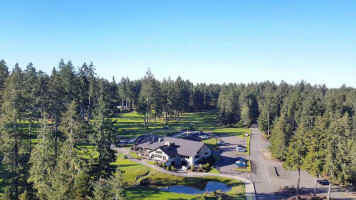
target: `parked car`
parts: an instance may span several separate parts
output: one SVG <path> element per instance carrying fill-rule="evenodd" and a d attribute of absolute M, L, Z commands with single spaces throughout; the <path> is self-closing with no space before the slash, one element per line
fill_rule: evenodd
<path fill-rule="evenodd" d="M 322 179 L 324 180 L 317 180 L 318 183 L 322 185 L 329 185 L 329 181 L 326 179 Z"/>
<path fill-rule="evenodd" d="M 236 161 L 236 163 L 235 164 L 240 167 L 247 167 L 247 163 L 242 161 Z"/>
<path fill-rule="evenodd" d="M 245 149 L 247 148 L 241 145 L 238 145 L 236 148 L 237 151 L 240 152 L 246 152 L 247 150 Z"/>
<path fill-rule="evenodd" d="M 225 145 L 227 143 L 225 141 L 221 140 L 220 139 L 217 143 L 217 145 Z"/>
<path fill-rule="evenodd" d="M 198 138 L 204 139 L 202 140 L 206 139 L 210 139 L 212 137 L 209 135 L 202 134 L 198 136 L 200 137 Z"/>
<path fill-rule="evenodd" d="M 237 157 L 236 159 L 237 161 L 241 161 L 247 163 L 247 160 L 245 158 L 241 157 Z"/>

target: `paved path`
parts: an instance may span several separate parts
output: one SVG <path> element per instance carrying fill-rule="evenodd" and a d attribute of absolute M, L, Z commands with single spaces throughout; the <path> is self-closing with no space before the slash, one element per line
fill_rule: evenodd
<path fill-rule="evenodd" d="M 245 184 L 246 193 L 246 197 L 248 200 L 252 199 L 256 199 L 254 186 L 252 182 L 244 178 L 236 176 L 225 174 L 221 174 L 203 173 L 199 173 L 182 171 L 176 172 L 168 171 L 160 167 L 147 163 L 143 161 L 132 158 L 129 154 L 129 150 L 124 148 L 116 148 L 117 151 L 123 153 L 127 155 L 128 159 L 135 162 L 149 167 L 161 172 L 177 176 L 188 177 L 199 177 L 210 176 L 223 177 L 232 179 L 240 181 Z"/>

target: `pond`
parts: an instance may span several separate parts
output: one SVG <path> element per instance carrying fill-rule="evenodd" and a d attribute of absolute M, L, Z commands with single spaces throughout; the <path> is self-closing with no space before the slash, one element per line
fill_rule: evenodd
<path fill-rule="evenodd" d="M 205 190 L 202 190 L 195 188 L 187 186 L 181 185 L 177 185 L 166 188 L 161 188 L 162 191 L 180 193 L 191 194 L 195 195 L 196 194 L 202 194 L 206 192 L 211 192 L 219 190 L 222 192 L 226 192 L 231 191 L 232 188 L 223 183 L 215 181 L 209 181 L 204 189 Z"/>

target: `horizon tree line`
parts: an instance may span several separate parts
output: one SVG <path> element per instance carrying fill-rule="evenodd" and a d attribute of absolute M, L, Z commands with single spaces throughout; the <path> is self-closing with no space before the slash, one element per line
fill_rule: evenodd
<path fill-rule="evenodd" d="M 142 125 L 147 127 L 150 120 L 163 119 L 167 125 L 172 118 L 178 118 L 185 112 L 190 112 L 217 109 L 217 124 L 230 127 L 249 126 L 253 123 L 258 123 L 260 129 L 271 142 L 270 149 L 273 156 L 283 162 L 286 168 L 294 170 L 305 170 L 316 177 L 328 177 L 331 182 L 343 184 L 356 183 L 356 89 L 344 86 L 338 88 L 330 89 L 323 85 L 311 85 L 303 81 L 293 85 L 283 81 L 279 84 L 268 81 L 258 83 L 240 84 L 233 83 L 225 84 L 195 84 L 179 77 L 175 80 L 169 78 L 158 81 L 149 69 L 142 79 L 132 80 L 124 77 L 117 83 L 114 77 L 109 81 L 96 75 L 93 63 L 76 68 L 69 60 L 66 64 L 62 59 L 50 75 L 36 69 L 31 62 L 23 71 L 17 63 L 10 72 L 4 60 L 0 61 L 0 143 L 0 157 L 11 173 L 10 187 L 5 194 L 13 199 L 18 199 L 21 193 L 40 199 L 56 199 L 64 193 L 68 194 L 67 198 L 82 199 L 110 193 L 102 191 L 111 187 L 113 177 L 119 180 L 123 172 L 118 169 L 114 176 L 111 174 L 116 170 L 109 167 L 115 157 L 109 146 L 116 140 L 117 128 L 110 119 L 114 113 L 120 113 L 119 105 L 135 109 L 144 116 Z M 99 157 L 86 162 L 79 156 L 79 143 L 89 143 L 94 145 Z M 65 188 L 57 187 L 65 179 L 71 180 L 71 185 Z M 47 163 L 44 169 L 40 169 L 40 163 Z M 124 198 L 122 186 L 119 193 Z M 43 185 L 52 186 L 48 188 L 42 188 Z M 89 184 L 91 187 L 79 188 Z M 300 187 L 298 178 L 297 191 Z M 52 173 L 57 170 L 63 173 Z M 95 181 L 89 179 L 95 176 Z"/>

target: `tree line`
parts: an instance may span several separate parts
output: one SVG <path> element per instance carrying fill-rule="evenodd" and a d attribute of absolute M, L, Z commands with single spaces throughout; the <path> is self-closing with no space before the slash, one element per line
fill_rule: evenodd
<path fill-rule="evenodd" d="M 17 63 L 11 71 L 3 59 L 0 63 L 0 144 L 0 161 L 5 166 L 10 175 L 6 182 L 7 187 L 3 199 L 125 199 L 125 184 L 122 180 L 122 173 L 119 169 L 115 169 L 109 164 L 115 161 L 115 154 L 109 147 L 116 141 L 118 128 L 110 118 L 116 113 L 134 109 L 144 115 L 143 125 L 147 127 L 149 119 L 164 118 L 167 124 L 171 118 L 177 118 L 184 112 L 216 108 L 219 91 L 219 85 L 213 84 L 208 85 L 202 84 L 194 85 L 190 82 L 179 77 L 175 81 L 170 78 L 158 81 L 149 70 L 142 79 L 133 80 L 123 77 L 118 84 L 114 78 L 110 81 L 100 77 L 96 74 L 94 65 L 84 63 L 81 67 L 77 68 L 69 61 L 60 60 L 58 66 L 53 69 L 50 75 L 38 69 L 30 62 L 23 71 Z M 98 153 L 95 157 L 87 148 L 80 148 L 81 144 L 89 144 L 94 146 L 93 152 Z"/>
<path fill-rule="evenodd" d="M 149 69 L 142 79 L 134 80 L 123 77 L 118 83 L 114 78 L 110 81 L 98 76 L 92 63 L 76 68 L 69 60 L 66 64 L 62 59 L 50 75 L 38 70 L 30 62 L 23 71 L 17 63 L 11 72 L 3 59 L 0 63 L 0 136 L 0 157 L 12 175 L 5 196 L 16 200 L 24 193 L 32 198 L 45 199 L 73 199 L 102 198 L 107 195 L 104 199 L 124 199 L 124 183 L 115 180 L 122 180 L 122 172 L 118 169 L 112 169 L 109 164 L 115 160 L 114 152 L 109 148 L 116 138 L 117 128 L 110 118 L 114 113 L 135 109 L 144 116 L 143 125 L 147 127 L 149 120 L 163 119 L 168 124 L 170 119 L 180 117 L 183 112 L 200 111 L 210 109 L 217 109 L 218 124 L 226 126 L 249 126 L 253 123 L 258 123 L 260 129 L 271 142 L 270 149 L 274 157 L 284 162 L 285 167 L 295 170 L 306 170 L 317 177 L 324 176 L 336 183 L 348 184 L 356 182 L 356 113 L 356 89 L 344 86 L 332 90 L 323 85 L 311 85 L 303 81 L 293 85 L 282 82 L 278 84 L 267 81 L 259 83 L 239 84 L 207 84 L 203 83 L 195 84 L 182 78 L 157 80 Z M 98 157 L 82 158 L 83 151 L 77 144 L 93 144 Z"/>
<path fill-rule="evenodd" d="M 334 183 L 347 185 L 356 183 L 356 89 L 344 86 L 330 89 L 323 85 L 311 85 L 303 81 L 293 85 L 288 84 L 283 81 L 278 85 L 273 82 L 268 82 L 246 84 L 234 84 L 222 85 L 218 101 L 219 113 L 219 119 L 225 124 L 230 124 L 238 123 L 248 125 L 254 122 L 257 122 L 261 131 L 265 133 L 271 144 L 269 148 L 273 157 L 283 162 L 285 168 L 298 171 L 299 175 L 297 185 L 297 194 L 299 189 L 300 175 L 300 170 L 305 170 L 315 176 L 315 181 L 314 196 L 316 192 L 317 181 L 318 176 L 327 178 Z"/>

